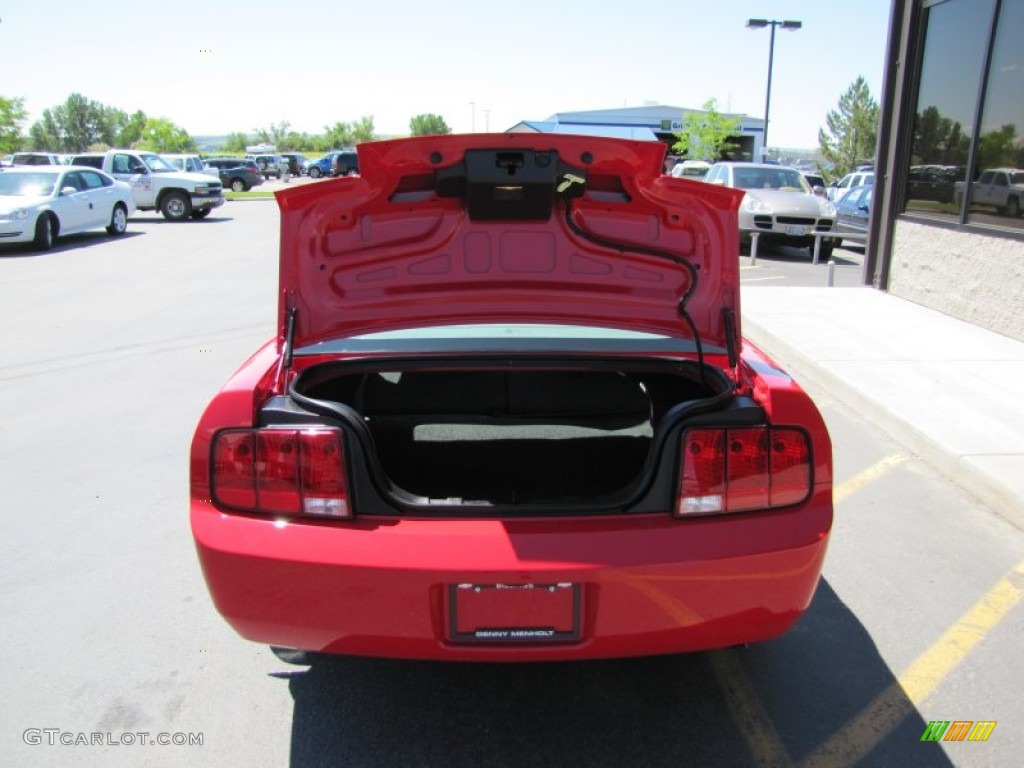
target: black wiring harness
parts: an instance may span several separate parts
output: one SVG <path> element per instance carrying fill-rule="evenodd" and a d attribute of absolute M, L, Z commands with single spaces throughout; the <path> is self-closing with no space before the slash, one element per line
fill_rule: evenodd
<path fill-rule="evenodd" d="M 556 189 L 563 197 L 566 224 L 572 232 L 582 239 L 599 246 L 616 250 L 621 253 L 629 252 L 664 259 L 681 266 L 689 272 L 689 284 L 677 307 L 678 312 L 692 334 L 697 352 L 697 358 L 702 384 L 710 390 L 706 375 L 702 342 L 695 323 L 685 308 L 687 303 L 695 292 L 698 284 L 698 268 L 682 257 L 660 249 L 614 241 L 594 234 L 584 229 L 573 220 L 572 195 L 566 194 L 575 184 L 584 184 L 586 180 L 572 174 L 565 174 L 562 181 Z"/>

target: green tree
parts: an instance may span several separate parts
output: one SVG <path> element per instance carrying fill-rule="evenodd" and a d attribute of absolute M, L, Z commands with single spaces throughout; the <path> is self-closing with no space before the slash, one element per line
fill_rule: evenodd
<path fill-rule="evenodd" d="M 290 127 L 290 122 L 283 121 L 279 124 L 271 123 L 269 129 L 256 129 L 257 138 L 260 142 L 274 145 L 280 150 L 291 151 L 293 148 L 288 140 L 288 136 Z"/>
<path fill-rule="evenodd" d="M 692 111 L 683 114 L 681 131 L 675 134 L 677 140 L 673 145 L 673 150 L 688 159 L 715 162 L 720 159 L 723 152 L 735 143 L 734 138 L 739 132 L 740 122 L 739 118 L 722 115 L 717 110 L 717 100 L 712 98 L 707 100 L 702 107 L 702 112 Z"/>
<path fill-rule="evenodd" d="M 438 135 L 452 134 L 452 130 L 447 124 L 441 115 L 429 113 L 424 113 L 413 116 L 410 120 L 410 135 L 415 136 Z"/>
<path fill-rule="evenodd" d="M 53 110 L 44 109 L 39 119 L 29 128 L 29 143 L 32 149 L 40 151 L 59 151 L 62 146 L 61 130 Z"/>
<path fill-rule="evenodd" d="M 977 164 L 979 171 L 988 168 L 1014 166 L 1017 154 L 1016 147 L 1017 141 L 1016 128 L 1015 124 L 1006 124 L 999 129 L 983 133 L 980 138 Z"/>
<path fill-rule="evenodd" d="M 106 142 L 111 147 L 130 148 L 142 140 L 143 134 L 148 118 L 144 111 L 138 110 L 130 115 L 120 110 L 112 108 L 107 108 L 107 119 L 108 125 Z"/>
<path fill-rule="evenodd" d="M 250 143 L 248 136 L 240 132 L 229 133 L 226 138 L 224 150 L 230 152 L 245 152 L 247 147 Z"/>
<path fill-rule="evenodd" d="M 936 165 L 966 165 L 970 142 L 969 137 L 963 134 L 961 124 L 943 116 L 935 106 L 929 106 L 915 117 L 911 165 L 931 164 Z"/>
<path fill-rule="evenodd" d="M 44 111 L 39 121 L 30 128 L 29 136 L 35 149 L 64 152 L 80 152 L 103 141 L 107 119 L 104 113 L 108 108 L 77 93 L 68 96 L 64 103 Z"/>
<path fill-rule="evenodd" d="M 373 120 L 373 116 L 365 116 L 352 123 L 346 122 L 338 122 L 333 126 L 325 126 L 325 142 L 328 148 L 351 146 L 366 141 L 371 141 L 375 138 Z"/>
<path fill-rule="evenodd" d="M 12 98 L 7 98 L 0 96 L 0 154 L 6 154 L 11 153 L 21 148 L 22 142 L 21 126 L 26 118 L 26 112 L 24 108 L 24 99 L 20 97 Z"/>
<path fill-rule="evenodd" d="M 870 94 L 870 90 L 863 76 L 859 76 L 841 97 L 837 108 L 826 115 L 827 134 L 824 129 L 819 129 L 819 147 L 822 155 L 833 167 L 832 173 L 838 178 L 851 171 L 861 162 L 874 159 L 879 121 L 879 105 Z"/>
<path fill-rule="evenodd" d="M 161 152 L 179 153 L 195 151 L 195 145 L 190 135 L 183 129 L 165 118 L 149 118 L 146 122 L 142 132 L 142 139 L 138 144 L 138 148 Z"/>
<path fill-rule="evenodd" d="M 100 139 L 102 130 L 104 115 L 104 106 L 89 99 L 80 94 L 75 93 L 70 95 L 63 105 L 62 113 L 63 117 L 64 147 L 65 151 L 74 152 L 84 151 Z"/>
<path fill-rule="evenodd" d="M 315 147 L 315 137 L 311 136 L 307 132 L 300 133 L 293 131 L 289 131 L 287 135 L 282 140 L 282 145 L 284 149 L 291 151 L 312 151 Z"/>

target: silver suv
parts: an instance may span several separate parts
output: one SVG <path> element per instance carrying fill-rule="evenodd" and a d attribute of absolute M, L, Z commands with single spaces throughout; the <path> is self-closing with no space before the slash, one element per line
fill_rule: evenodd
<path fill-rule="evenodd" d="M 287 162 L 281 155 L 273 154 L 260 154 L 256 155 L 246 155 L 246 159 L 251 159 L 255 161 L 259 167 L 261 172 L 266 179 L 273 177 L 279 179 L 284 171 Z"/>

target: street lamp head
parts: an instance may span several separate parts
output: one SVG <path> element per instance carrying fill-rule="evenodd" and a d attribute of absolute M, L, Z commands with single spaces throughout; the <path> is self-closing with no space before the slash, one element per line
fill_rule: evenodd
<path fill-rule="evenodd" d="M 802 22 L 790 20 L 786 20 L 781 23 L 781 28 L 789 30 L 796 30 L 802 28 Z"/>
<path fill-rule="evenodd" d="M 757 29 L 767 27 L 770 22 L 766 19 L 748 19 L 746 26 L 749 28 Z"/>

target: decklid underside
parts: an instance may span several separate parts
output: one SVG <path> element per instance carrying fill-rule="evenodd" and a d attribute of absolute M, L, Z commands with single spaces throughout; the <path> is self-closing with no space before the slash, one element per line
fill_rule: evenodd
<path fill-rule="evenodd" d="M 279 347 L 291 333 L 292 349 L 302 352 L 325 342 L 382 331 L 457 324 L 534 323 L 593 326 L 648 332 L 692 341 L 695 329 L 706 349 L 738 349 L 739 315 L 737 211 L 743 192 L 663 175 L 664 144 L 579 136 L 511 133 L 437 136 L 368 143 L 358 146 L 361 176 L 314 183 L 276 193 L 281 212 Z"/>

